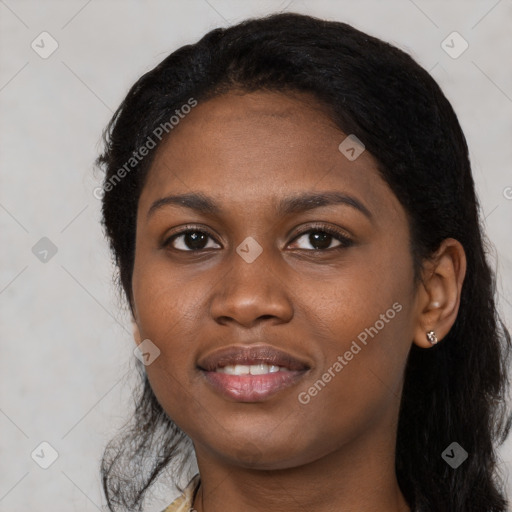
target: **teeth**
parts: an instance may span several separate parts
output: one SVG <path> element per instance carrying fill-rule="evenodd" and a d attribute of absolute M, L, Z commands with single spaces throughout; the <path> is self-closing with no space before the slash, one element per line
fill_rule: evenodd
<path fill-rule="evenodd" d="M 259 364 L 255 365 L 231 365 L 223 367 L 218 367 L 215 371 L 219 373 L 224 373 L 232 375 L 260 375 L 282 371 L 283 372 L 289 371 L 288 369 L 283 367 L 271 365 L 263 364 Z"/>

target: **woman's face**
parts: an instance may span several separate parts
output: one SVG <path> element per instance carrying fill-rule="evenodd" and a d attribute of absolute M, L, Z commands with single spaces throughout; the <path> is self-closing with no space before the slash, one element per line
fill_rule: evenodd
<path fill-rule="evenodd" d="M 161 352 L 146 368 L 153 390 L 166 412 L 193 440 L 197 452 L 239 466 L 273 469 L 295 467 L 343 449 L 358 438 L 380 438 L 384 444 L 396 427 L 404 368 L 414 333 L 416 298 L 408 225 L 404 209 L 378 173 L 374 157 L 357 145 L 352 152 L 346 135 L 334 126 L 310 96 L 260 92 L 245 94 L 230 93 L 197 105 L 173 130 L 167 141 L 158 150 L 139 201 L 133 283 L 133 306 L 141 340 L 149 339 Z M 283 351 L 299 362 L 296 372 L 274 371 L 260 375 L 226 375 L 225 370 L 205 372 L 206 359 L 222 366 L 227 361 L 209 358 L 223 348 L 252 348 L 264 346 Z M 211 201 L 208 209 L 200 200 L 189 200 L 196 194 Z M 187 194 L 189 201 L 160 199 Z M 322 200 L 305 196 L 324 195 Z"/>

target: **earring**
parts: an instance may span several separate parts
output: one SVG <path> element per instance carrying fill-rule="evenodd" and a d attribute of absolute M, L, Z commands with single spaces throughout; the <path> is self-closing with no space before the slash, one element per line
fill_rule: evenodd
<path fill-rule="evenodd" d="M 427 340 L 433 345 L 434 345 L 439 342 L 438 341 L 435 331 L 431 330 L 426 333 Z"/>

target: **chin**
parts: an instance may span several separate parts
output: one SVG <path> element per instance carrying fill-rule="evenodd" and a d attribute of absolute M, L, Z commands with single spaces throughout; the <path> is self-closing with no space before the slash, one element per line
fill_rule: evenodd
<path fill-rule="evenodd" d="M 218 456 L 223 459 L 229 464 L 248 469 L 263 470 L 278 470 L 287 469 L 304 464 L 311 461 L 305 459 L 305 450 L 300 448 L 297 444 L 290 445 L 290 437 L 282 442 L 286 444 L 279 448 L 275 443 L 267 444 L 252 442 L 245 439 L 240 441 L 233 439 L 229 439 L 229 446 L 217 446 L 211 448 Z"/>

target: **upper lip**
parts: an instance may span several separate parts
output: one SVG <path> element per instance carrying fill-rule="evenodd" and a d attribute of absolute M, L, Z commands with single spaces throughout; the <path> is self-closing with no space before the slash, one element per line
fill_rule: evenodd
<path fill-rule="evenodd" d="M 257 346 L 229 346 L 217 350 L 199 360 L 198 364 L 199 368 L 208 371 L 215 371 L 218 367 L 222 367 L 230 365 L 249 365 L 264 364 L 284 367 L 292 371 L 300 371 L 309 369 L 311 367 L 306 363 L 286 352 L 269 345 L 259 345 Z"/>

